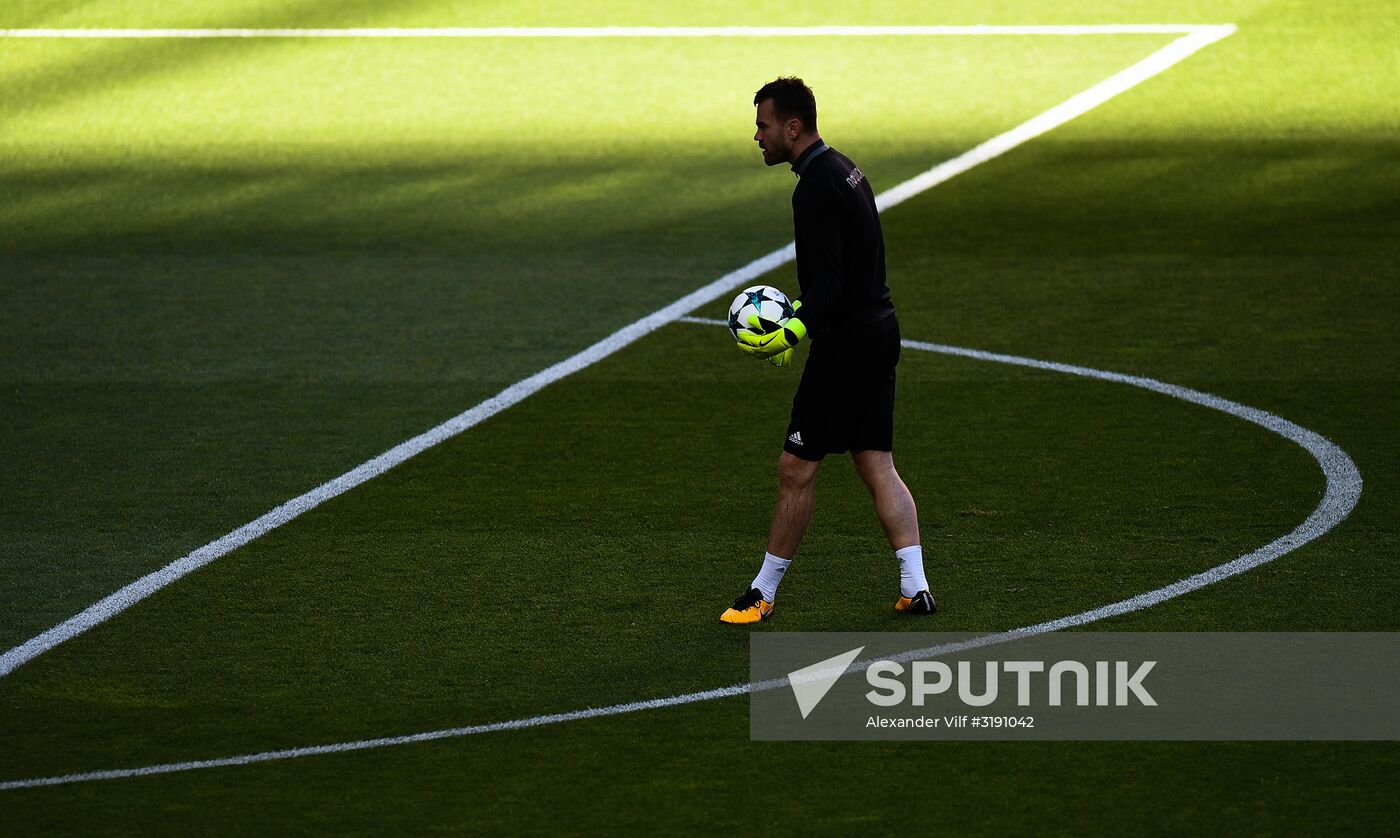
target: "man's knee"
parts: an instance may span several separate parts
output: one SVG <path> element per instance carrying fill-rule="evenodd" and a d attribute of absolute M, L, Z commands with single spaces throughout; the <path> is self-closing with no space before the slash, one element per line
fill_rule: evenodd
<path fill-rule="evenodd" d="M 805 460 L 785 451 L 780 456 L 778 467 L 778 471 L 780 486 L 785 489 L 800 490 L 806 490 L 814 483 L 820 462 Z"/>
<path fill-rule="evenodd" d="M 892 452 L 866 450 L 852 453 L 853 466 L 863 481 L 872 486 L 895 474 L 892 458 Z"/>

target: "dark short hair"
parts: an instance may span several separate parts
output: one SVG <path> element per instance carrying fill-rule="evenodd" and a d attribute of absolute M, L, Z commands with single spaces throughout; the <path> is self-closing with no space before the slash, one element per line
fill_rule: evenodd
<path fill-rule="evenodd" d="M 754 100 L 755 106 L 768 99 L 773 99 L 774 114 L 783 119 L 797 118 L 801 121 L 806 131 L 816 132 L 817 128 L 817 119 L 815 98 L 811 89 L 799 77 L 780 77 L 764 85 L 755 93 Z"/>

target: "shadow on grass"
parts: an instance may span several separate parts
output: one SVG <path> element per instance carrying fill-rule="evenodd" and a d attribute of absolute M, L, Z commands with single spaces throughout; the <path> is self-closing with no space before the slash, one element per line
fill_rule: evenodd
<path fill-rule="evenodd" d="M 661 248 L 690 253 L 734 243 L 734 230 L 761 233 L 744 242 L 751 259 L 786 240 L 788 180 L 755 166 L 741 142 L 733 148 L 701 149 L 678 166 L 644 155 L 581 151 L 564 160 L 545 149 L 432 146 L 383 148 L 370 145 L 328 153 L 311 149 L 250 150 L 246 160 L 227 162 L 132 160 L 82 164 L 14 163 L 0 172 L 0 240 L 9 254 L 310 252 L 335 251 L 532 254 L 580 251 L 620 258 Z M 1046 138 L 915 200 L 928 206 L 940 248 L 956 253 L 1101 254 L 1148 252 L 1267 252 L 1337 248 L 1358 237 L 1400 239 L 1400 175 L 1387 163 L 1400 156 L 1400 142 L 1143 140 L 1134 142 L 1072 143 Z M 863 164 L 877 188 L 888 188 L 961 150 L 932 146 L 873 155 Z M 908 212 L 896 208 L 885 223 L 898 226 Z"/>

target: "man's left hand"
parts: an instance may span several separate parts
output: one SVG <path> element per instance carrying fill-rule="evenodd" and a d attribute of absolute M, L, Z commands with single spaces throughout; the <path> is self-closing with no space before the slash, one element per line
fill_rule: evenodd
<path fill-rule="evenodd" d="M 795 349 L 788 349 L 766 359 L 768 363 L 776 367 L 786 367 L 790 365 L 795 353 Z"/>
<path fill-rule="evenodd" d="M 774 364 L 778 366 L 786 366 L 791 360 L 791 351 L 807 334 L 806 326 L 796 317 L 791 317 L 782 323 L 780 328 L 768 334 L 755 334 L 745 331 L 738 331 L 738 348 L 745 353 L 758 358 L 773 359 L 787 352 L 786 362 Z M 760 328 L 756 318 L 752 318 L 751 327 Z"/>

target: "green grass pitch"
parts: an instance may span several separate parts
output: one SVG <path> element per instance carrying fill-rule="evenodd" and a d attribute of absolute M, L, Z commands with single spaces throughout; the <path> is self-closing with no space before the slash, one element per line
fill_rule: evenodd
<path fill-rule="evenodd" d="M 118 589 L 790 240 L 790 173 L 765 169 L 752 142 L 751 91 L 776 74 L 799 73 L 817 90 L 823 134 L 885 190 L 1012 127 L 1154 52 L 1174 35 L 636 40 L 0 40 L 0 653 Z M 1069 123 L 890 210 L 884 217 L 892 288 L 905 337 L 1144 375 L 1259 407 L 1325 435 L 1352 456 L 1367 483 L 1359 505 L 1336 530 L 1271 564 L 1091 630 L 1395 631 L 1397 620 L 1400 374 L 1400 25 L 1386 2 L 1233 2 L 736 4 L 492 4 L 18 0 L 0 7 L 0 28 L 1237 23 L 1238 33 Z M 746 681 L 748 636 L 715 620 L 760 560 L 794 371 L 749 362 L 718 328 L 675 322 L 234 552 L 0 679 L 0 782 L 406 734 L 674 695 Z M 0 793 L 0 834 L 123 832 L 904 831 L 916 824 L 963 833 L 1384 831 L 1399 817 L 1400 752 L 1393 743 L 750 743 L 745 699 L 727 700 L 344 754 Z M 842 457 L 823 467 L 816 518 L 767 631 L 1001 631 L 1109 603 L 1226 562 L 1291 530 L 1319 503 L 1323 477 L 1304 450 L 1228 415 L 1113 384 L 908 350 L 900 366 L 896 461 L 919 502 L 931 580 L 945 612 L 917 626 L 889 612 L 898 574 L 861 487 Z M 795 289 L 791 264 L 763 281 Z"/>

